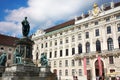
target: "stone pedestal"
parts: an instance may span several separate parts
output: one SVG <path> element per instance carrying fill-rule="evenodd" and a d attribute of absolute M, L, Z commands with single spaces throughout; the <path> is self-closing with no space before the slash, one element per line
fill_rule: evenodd
<path fill-rule="evenodd" d="M 3 72 L 2 80 L 40 80 L 39 77 L 39 68 L 34 66 L 29 65 L 17 64 L 18 65 L 13 65 L 10 67 L 8 67 L 6 68 L 4 74 Z"/>
<path fill-rule="evenodd" d="M 32 40 L 26 37 L 24 38 L 19 39 L 21 40 L 16 41 L 17 48 L 19 49 L 19 52 L 22 58 L 22 63 L 25 64 L 33 64 L 32 57 L 32 46 L 34 43 Z"/>
<path fill-rule="evenodd" d="M 5 68 L 4 66 L 0 66 L 0 77 L 2 77 L 3 72 L 4 74 Z"/>
<path fill-rule="evenodd" d="M 50 66 L 42 66 L 41 65 L 39 74 L 40 80 L 57 80 L 57 78 L 56 74 L 55 74 L 50 71 Z"/>

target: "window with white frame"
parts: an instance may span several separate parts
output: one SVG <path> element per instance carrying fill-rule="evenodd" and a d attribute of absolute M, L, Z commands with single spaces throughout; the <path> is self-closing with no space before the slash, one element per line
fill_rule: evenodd
<path fill-rule="evenodd" d="M 65 60 L 65 67 L 68 67 L 68 60 Z"/>
<path fill-rule="evenodd" d="M 78 40 L 81 40 L 81 33 L 79 33 L 78 36 Z"/>
<path fill-rule="evenodd" d="M 65 76 L 68 76 L 68 69 L 65 69 Z"/>
<path fill-rule="evenodd" d="M 79 69 L 79 76 L 82 76 L 82 69 Z"/>
<path fill-rule="evenodd" d="M 71 64 L 73 65 L 71 66 L 75 66 L 75 60 L 72 60 Z"/>

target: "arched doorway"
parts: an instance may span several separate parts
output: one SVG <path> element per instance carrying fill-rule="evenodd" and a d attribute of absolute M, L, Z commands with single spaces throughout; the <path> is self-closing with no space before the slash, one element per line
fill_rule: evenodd
<path fill-rule="evenodd" d="M 99 61 L 98 58 L 95 62 L 95 72 L 96 78 L 101 77 L 104 78 L 105 73 L 104 72 L 104 64 L 102 60 L 101 59 L 99 63 Z M 96 80 L 97 80 L 98 79 L 96 79 Z"/>

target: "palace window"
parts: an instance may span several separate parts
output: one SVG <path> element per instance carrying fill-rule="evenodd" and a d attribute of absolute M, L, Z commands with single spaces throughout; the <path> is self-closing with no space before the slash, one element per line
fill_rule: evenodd
<path fill-rule="evenodd" d="M 55 51 L 54 56 L 56 59 L 57 55 L 57 51 Z"/>
<path fill-rule="evenodd" d="M 46 42 L 46 46 L 47 48 L 47 44 Z"/>
<path fill-rule="evenodd" d="M 78 61 L 78 65 L 81 66 L 82 64 L 82 62 L 80 58 Z"/>
<path fill-rule="evenodd" d="M 62 35 L 62 32 L 59 34 Z"/>
<path fill-rule="evenodd" d="M 97 22 L 96 20 L 95 25 L 98 25 L 98 21 Z"/>
<path fill-rule="evenodd" d="M 49 58 L 52 58 L 52 52 L 50 52 Z"/>
<path fill-rule="evenodd" d="M 36 56 L 36 60 L 38 60 L 38 56 L 39 56 L 37 51 Z"/>
<path fill-rule="evenodd" d="M 72 55 L 76 54 L 75 53 L 75 48 L 72 48 Z"/>
<path fill-rule="evenodd" d="M 69 53 L 67 48 L 66 51 L 66 56 L 68 56 L 68 52 Z"/>
<path fill-rule="evenodd" d="M 79 69 L 79 76 L 82 76 L 82 69 Z"/>
<path fill-rule="evenodd" d="M 60 50 L 60 57 L 62 57 L 62 50 Z"/>
<path fill-rule="evenodd" d="M 89 53 L 90 51 L 90 43 L 88 41 L 86 44 L 86 53 Z"/>
<path fill-rule="evenodd" d="M 54 67 L 56 67 L 56 61 L 54 61 Z"/>
<path fill-rule="evenodd" d="M 116 15 L 116 19 L 120 19 L 120 14 L 118 15 Z"/>
<path fill-rule="evenodd" d="M 72 38 L 72 42 L 76 41 L 75 40 L 75 36 L 73 34 Z"/>
<path fill-rule="evenodd" d="M 99 29 L 96 29 L 95 31 L 95 35 L 98 36 L 99 36 Z"/>
<path fill-rule="evenodd" d="M 65 72 L 65 76 L 68 76 L 68 70 L 66 68 Z"/>
<path fill-rule="evenodd" d="M 109 22 L 110 21 L 110 17 L 107 17 L 106 20 L 106 22 Z"/>
<path fill-rule="evenodd" d="M 107 43 L 108 49 L 109 51 L 114 49 L 113 42 L 112 38 L 108 38 Z"/>
<path fill-rule="evenodd" d="M 86 32 L 86 39 L 89 38 L 89 32 Z"/>
<path fill-rule="evenodd" d="M 78 40 L 81 40 L 81 34 L 78 34 Z"/>
<path fill-rule="evenodd" d="M 59 61 L 59 67 L 62 67 L 62 61 Z"/>
<path fill-rule="evenodd" d="M 97 52 L 101 52 L 101 44 L 99 40 L 97 40 L 96 43 L 96 50 Z"/>
<path fill-rule="evenodd" d="M 79 44 L 78 47 L 78 54 L 82 53 L 82 44 Z"/>
<path fill-rule="evenodd" d="M 71 64 L 72 62 L 72 66 L 75 66 L 75 60 L 72 60 Z"/>
<path fill-rule="evenodd" d="M 41 44 L 41 48 L 43 48 L 43 44 Z"/>
<path fill-rule="evenodd" d="M 108 26 L 107 29 L 107 34 L 110 34 L 111 32 L 111 26 Z"/>
<path fill-rule="evenodd" d="M 68 67 L 68 60 L 65 60 L 65 67 Z"/>
<path fill-rule="evenodd" d="M 117 23 L 118 32 L 120 32 L 120 22 L 118 25 Z"/>
<path fill-rule="evenodd" d="M 90 63 L 90 62 L 89 58 L 86 58 L 86 64 L 89 65 Z"/>
<path fill-rule="evenodd" d="M 62 70 L 59 70 L 59 76 L 62 76 Z"/>
<path fill-rule="evenodd" d="M 61 38 L 60 40 L 60 44 L 62 44 L 63 43 Z"/>
<path fill-rule="evenodd" d="M 81 30 L 81 27 L 78 27 L 78 30 Z"/>
<path fill-rule="evenodd" d="M 75 69 L 72 69 L 72 74 L 74 77 L 75 73 Z"/>
<path fill-rule="evenodd" d="M 109 56 L 109 64 L 114 64 L 114 61 L 113 56 Z"/>
<path fill-rule="evenodd" d="M 55 45 L 57 45 L 57 40 L 55 40 Z"/>
<path fill-rule="evenodd" d="M 119 48 L 120 50 L 120 37 L 118 37 L 118 42 Z"/>
<path fill-rule="evenodd" d="M 88 28 L 88 24 L 84 24 L 85 28 Z"/>
<path fill-rule="evenodd" d="M 70 42 L 69 41 L 67 36 L 66 39 L 66 43 Z"/>

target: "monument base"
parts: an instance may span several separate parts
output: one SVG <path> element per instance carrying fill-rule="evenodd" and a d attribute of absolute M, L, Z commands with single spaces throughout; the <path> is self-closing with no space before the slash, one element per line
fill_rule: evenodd
<path fill-rule="evenodd" d="M 43 66 L 39 68 L 34 66 L 35 65 L 31 66 L 33 65 L 23 64 L 15 64 L 10 67 L 7 67 L 5 70 L 5 71 L 2 76 L 2 80 L 57 80 L 57 76 L 53 73 L 50 71 L 50 67 L 48 65 L 47 67 Z"/>
<path fill-rule="evenodd" d="M 10 66 L 12 67 L 7 67 L 5 70 L 5 71 L 2 76 L 2 80 L 40 80 L 39 77 L 39 68 L 38 68 L 34 66 L 21 64 L 18 64 L 14 65 Z"/>
<path fill-rule="evenodd" d="M 39 74 L 40 80 L 57 80 L 57 75 L 51 72 L 50 70 L 50 66 L 42 66 L 41 65 Z"/>

